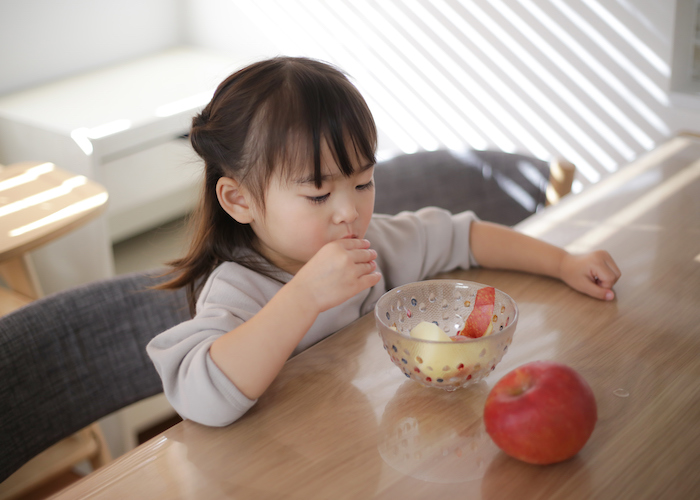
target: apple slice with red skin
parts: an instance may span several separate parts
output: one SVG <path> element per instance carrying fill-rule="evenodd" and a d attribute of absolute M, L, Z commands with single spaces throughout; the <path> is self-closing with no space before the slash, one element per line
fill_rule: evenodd
<path fill-rule="evenodd" d="M 492 330 L 492 319 L 495 302 L 495 289 L 492 287 L 485 287 L 478 290 L 476 295 L 474 308 L 467 319 L 465 327 L 457 334 L 471 338 L 479 338 L 490 334 Z"/>
<path fill-rule="evenodd" d="M 484 421 L 486 430 L 496 445 L 507 454 L 524 462 L 543 465 L 557 463 L 573 457 L 584 447 L 594 430 L 597 420 L 597 406 L 593 392 L 583 377 L 571 368 L 563 364 L 550 361 L 535 361 L 523 365 L 509 372 L 494 385 L 487 398 L 484 408 Z"/>

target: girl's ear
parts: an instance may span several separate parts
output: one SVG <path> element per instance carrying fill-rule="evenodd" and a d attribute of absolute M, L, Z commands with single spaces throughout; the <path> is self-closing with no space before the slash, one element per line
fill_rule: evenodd
<path fill-rule="evenodd" d="M 221 177 L 217 182 L 216 190 L 218 201 L 221 206 L 233 219 L 242 224 L 250 224 L 254 219 L 249 201 L 250 195 L 236 180 L 228 177 Z"/>

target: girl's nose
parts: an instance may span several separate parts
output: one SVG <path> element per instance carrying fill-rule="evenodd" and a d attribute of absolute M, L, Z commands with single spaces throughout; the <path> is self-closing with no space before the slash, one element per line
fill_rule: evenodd
<path fill-rule="evenodd" d="M 356 207 L 355 203 L 348 199 L 340 201 L 336 207 L 333 216 L 333 222 L 336 224 L 352 223 L 358 218 L 359 214 Z"/>

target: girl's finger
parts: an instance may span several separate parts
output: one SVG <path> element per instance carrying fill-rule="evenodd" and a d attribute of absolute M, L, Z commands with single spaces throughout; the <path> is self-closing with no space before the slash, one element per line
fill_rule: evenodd
<path fill-rule="evenodd" d="M 609 256 L 608 255 L 608 259 L 605 260 L 607 264 L 614 273 L 618 280 L 621 276 L 621 271 L 613 259 Z"/>
<path fill-rule="evenodd" d="M 339 243 L 346 249 L 348 250 L 361 249 L 365 249 L 369 248 L 370 244 L 369 240 L 356 238 L 343 238 L 345 239 L 335 240 Z"/>
<path fill-rule="evenodd" d="M 598 275 L 598 280 L 600 285 L 606 288 L 611 288 L 618 280 L 620 276 L 619 270 L 608 265 L 600 266 L 599 270 L 597 271 Z"/>
<path fill-rule="evenodd" d="M 616 263 L 609 253 L 605 251 L 599 251 L 598 256 L 604 265 L 608 267 L 614 274 L 617 279 L 621 276 L 621 272 Z"/>
<path fill-rule="evenodd" d="M 375 285 L 380 281 L 381 277 L 381 273 L 377 272 L 373 272 L 364 275 L 359 278 L 361 285 L 364 289 L 371 287 Z"/>
<path fill-rule="evenodd" d="M 377 257 L 376 251 L 372 249 L 361 249 L 359 250 L 353 250 L 352 254 L 354 262 L 359 263 L 365 263 L 370 261 L 374 261 Z"/>
<path fill-rule="evenodd" d="M 377 266 L 375 261 L 373 260 L 372 260 L 368 262 L 363 264 L 362 263 L 363 268 L 367 271 L 363 274 L 367 274 L 372 272 L 377 269 L 376 268 Z"/>
<path fill-rule="evenodd" d="M 585 293 L 602 300 L 612 300 L 615 296 L 612 287 L 617 280 L 617 276 L 615 275 L 614 271 L 606 266 L 600 266 L 599 268 L 592 270 L 594 278 L 586 283 L 586 289 Z"/>
<path fill-rule="evenodd" d="M 614 292 L 610 288 L 602 286 L 603 285 L 594 281 L 585 280 L 582 284 L 578 290 L 592 297 L 596 298 L 600 300 L 612 300 L 615 296 Z"/>
<path fill-rule="evenodd" d="M 593 272 L 592 281 L 595 285 L 600 287 L 610 289 L 615 282 L 614 276 L 611 271 L 600 270 Z"/>

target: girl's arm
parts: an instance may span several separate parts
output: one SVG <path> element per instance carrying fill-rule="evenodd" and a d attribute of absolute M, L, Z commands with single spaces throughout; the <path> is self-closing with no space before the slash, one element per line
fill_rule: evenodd
<path fill-rule="evenodd" d="M 615 294 L 611 289 L 622 274 L 613 259 L 607 252 L 601 250 L 581 255 L 572 255 L 563 249 L 523 234 L 501 225 L 476 220 L 471 226 L 470 241 L 472 252 L 479 265 L 488 268 L 515 270 L 544 275 L 560 279 L 576 290 L 602 300 L 612 300 Z"/>
<path fill-rule="evenodd" d="M 256 399 L 267 389 L 320 313 L 338 305 L 365 289 L 375 285 L 381 277 L 376 271 L 376 252 L 370 249 L 368 240 L 349 239 L 336 241 L 325 246 L 253 317 L 233 330 L 218 338 L 212 345 L 209 352 L 213 361 L 247 398 Z"/>

